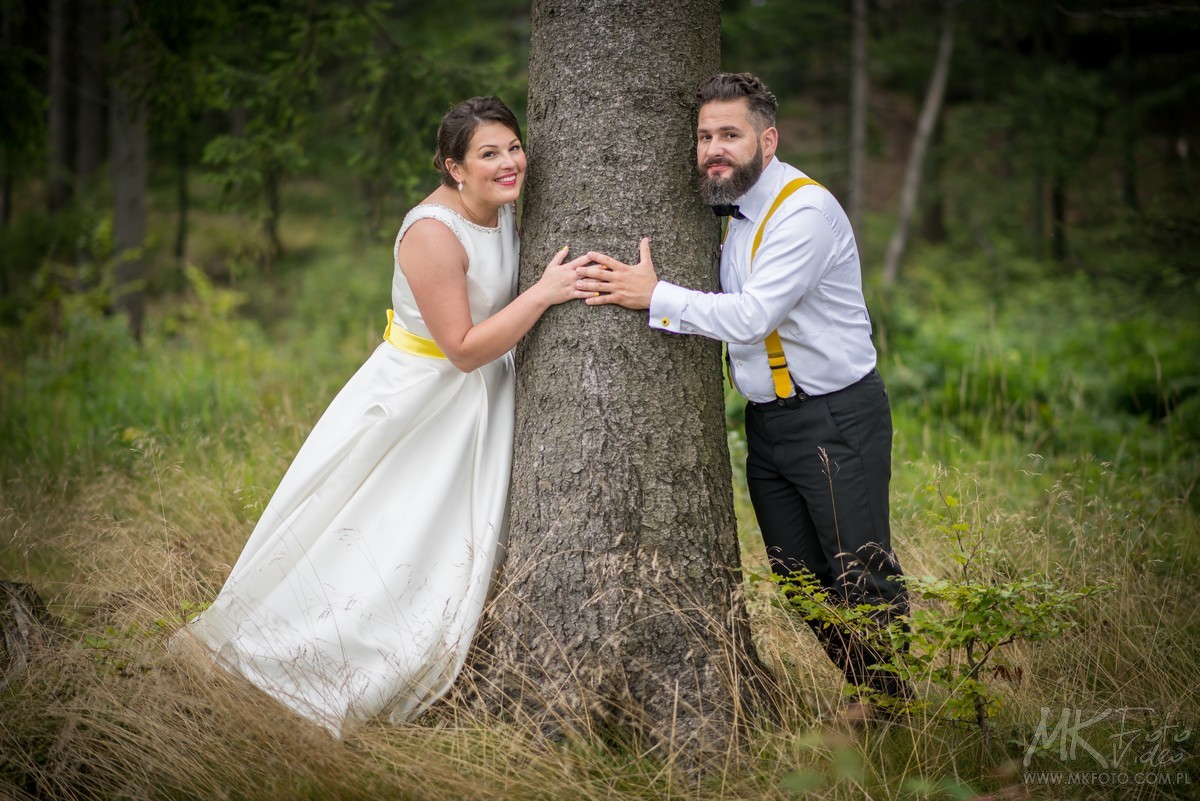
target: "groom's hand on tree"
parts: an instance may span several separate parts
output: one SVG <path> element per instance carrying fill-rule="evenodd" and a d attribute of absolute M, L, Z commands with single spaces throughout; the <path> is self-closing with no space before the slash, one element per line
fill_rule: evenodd
<path fill-rule="evenodd" d="M 628 265 L 599 252 L 588 252 L 587 258 L 596 264 L 577 269 L 577 289 L 597 294 L 584 299 L 588 305 L 616 304 L 629 309 L 648 309 L 654 289 L 658 282 L 651 258 L 649 239 L 644 237 L 640 242 L 640 262 L 635 265 Z"/>

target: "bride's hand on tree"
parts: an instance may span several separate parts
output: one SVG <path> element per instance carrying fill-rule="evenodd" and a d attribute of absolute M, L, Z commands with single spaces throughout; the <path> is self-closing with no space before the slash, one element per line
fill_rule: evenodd
<path fill-rule="evenodd" d="M 651 258 L 649 238 L 641 238 L 639 245 L 639 262 L 634 265 L 623 263 L 603 253 L 593 252 L 586 254 L 595 264 L 578 269 L 576 287 L 584 291 L 587 305 L 615 304 L 631 309 L 640 310 L 649 308 L 653 293 L 658 281 Z"/>
<path fill-rule="evenodd" d="M 548 263 L 537 285 L 548 305 L 555 305 L 574 299 L 580 299 L 594 295 L 576 287 L 578 270 L 592 263 L 587 254 L 566 262 L 565 260 L 569 252 L 569 247 L 562 247 Z"/>

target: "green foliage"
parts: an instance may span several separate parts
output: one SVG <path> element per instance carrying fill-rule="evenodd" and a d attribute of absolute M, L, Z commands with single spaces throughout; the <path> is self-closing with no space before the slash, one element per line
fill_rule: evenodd
<path fill-rule="evenodd" d="M 206 145 L 203 162 L 214 170 L 210 177 L 220 188 L 227 208 L 236 209 L 261 222 L 266 220 L 272 213 L 267 197 L 271 182 L 279 180 L 282 176 L 294 174 L 306 165 L 301 144 L 289 138 L 276 124 L 257 117 L 250 123 L 243 134 L 217 136 Z M 286 127 L 288 123 L 277 123 Z"/>
<path fill-rule="evenodd" d="M 867 695 L 880 708 L 901 712 L 934 706 L 937 717 L 954 722 L 974 722 L 983 736 L 984 758 L 989 758 L 990 721 L 999 711 L 1003 695 L 996 685 L 987 681 L 1001 657 L 1001 649 L 1019 642 L 1038 642 L 1059 637 L 1077 624 L 1074 619 L 1079 604 L 1104 588 L 1086 585 L 1070 590 L 1043 576 L 1006 577 L 1001 566 L 1007 559 L 990 540 L 985 531 L 964 519 L 958 499 L 944 491 L 938 478 L 925 489 L 936 496 L 930 530 L 940 541 L 942 554 L 954 565 L 948 576 L 903 576 L 912 604 L 910 613 L 882 622 L 878 607 L 870 604 L 845 605 L 839 594 L 822 586 L 812 573 L 770 578 L 784 589 L 788 604 L 810 622 L 847 631 L 881 653 L 895 655 L 893 661 L 873 667 L 893 673 L 913 687 L 923 688 L 929 698 L 906 701 L 857 687 L 846 687 L 848 695 Z M 1008 673 L 1021 670 L 1004 664 L 999 672 Z M 932 699 L 934 690 L 943 697 Z"/>
<path fill-rule="evenodd" d="M 22 340 L 20 332 L 10 332 L 8 343 L 18 360 L 4 372 L 0 400 L 0 465 L 12 466 L 30 460 L 54 475 L 79 458 L 89 465 L 106 448 L 128 446 L 152 431 L 178 436 L 190 431 L 197 435 L 234 417 L 250 414 L 253 408 L 250 384 L 267 354 L 259 347 L 261 336 L 254 327 L 234 316 L 244 298 L 238 292 L 214 287 L 198 269 L 188 268 L 193 300 L 167 317 L 142 348 L 134 342 L 122 317 L 106 315 L 107 293 L 103 284 L 88 292 L 62 294 L 53 304 L 37 307 L 25 320 L 34 331 L 40 330 L 39 318 L 52 310 L 68 322 L 58 336 L 23 337 L 36 343 L 26 352 L 16 344 Z"/>
<path fill-rule="evenodd" d="M 217 88 L 216 105 L 244 120 L 243 129 L 213 138 L 204 148 L 203 162 L 214 170 L 209 177 L 220 186 L 225 204 L 263 223 L 266 242 L 264 260 L 269 264 L 279 256 L 282 248 L 278 233 L 278 222 L 282 212 L 280 192 L 283 179 L 294 175 L 307 165 L 303 146 L 311 123 L 311 108 L 316 99 L 319 52 L 316 46 L 319 20 L 290 8 L 271 9 L 258 5 L 238 10 L 233 19 L 249 39 L 211 62 L 211 78 Z"/>
<path fill-rule="evenodd" d="M 998 272 L 980 255 L 967 255 L 953 247 L 923 248 L 907 283 L 872 307 L 880 336 L 881 364 L 895 409 L 911 422 L 932 430 L 935 440 L 914 441 L 906 430 L 897 437 L 897 446 L 931 449 L 945 460 L 953 456 L 956 440 L 1012 453 L 1093 453 L 1110 460 L 1132 451 L 1160 456 L 1165 441 L 1180 459 L 1200 451 L 1194 400 L 1200 389 L 1194 354 L 1200 347 L 1200 325 L 1189 315 L 1169 311 L 1156 294 L 1132 295 L 1126 285 L 1077 274 L 1063 277 L 1044 276 L 1034 262 L 1010 257 Z"/>
<path fill-rule="evenodd" d="M 524 104 L 524 67 L 528 52 L 528 4 L 511 0 L 487 0 L 468 7 L 427 4 L 402 9 L 387 1 L 363 5 L 355 12 L 342 15 L 330 36 L 330 46 L 340 66 L 326 81 L 343 89 L 337 102 L 338 118 L 325 134 L 341 145 L 336 154 L 365 187 L 369 208 L 370 234 L 387 238 L 394 234 L 394 220 L 387 213 L 397 211 L 387 200 L 398 197 L 402 209 L 416 202 L 437 179 L 431 163 L 432 145 L 441 116 L 457 101 L 475 95 L 498 95 L 520 114 Z"/>
<path fill-rule="evenodd" d="M 59 316 L 54 304 L 65 295 L 104 291 L 112 248 L 112 217 L 87 203 L 77 203 L 68 211 L 53 216 L 36 209 L 23 214 L 20 224 L 0 228 L 0 250 L 5 256 L 0 262 L 0 326 L 22 328 L 28 334 L 52 331 Z"/>

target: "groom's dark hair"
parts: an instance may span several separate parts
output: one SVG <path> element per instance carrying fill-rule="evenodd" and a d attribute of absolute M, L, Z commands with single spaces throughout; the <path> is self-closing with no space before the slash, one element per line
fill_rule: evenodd
<path fill-rule="evenodd" d="M 758 77 L 750 73 L 720 73 L 707 79 L 700 84 L 696 92 L 697 110 L 708 102 L 743 99 L 747 101 L 749 116 L 758 133 L 774 125 L 778 103 L 775 96 Z"/>

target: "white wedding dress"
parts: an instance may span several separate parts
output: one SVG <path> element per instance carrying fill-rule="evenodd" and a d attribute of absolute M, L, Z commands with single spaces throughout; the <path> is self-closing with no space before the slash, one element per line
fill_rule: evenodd
<path fill-rule="evenodd" d="M 332 401 L 297 454 L 213 604 L 188 626 L 219 664 L 239 674 L 287 706 L 341 737 L 345 724 L 388 711 L 394 721 L 413 718 L 449 689 L 465 660 L 507 531 L 507 506 L 513 434 L 513 362 L 511 353 L 470 373 L 459 372 L 447 359 L 413 354 L 384 341 Z M 444 207 L 420 204 L 407 214 L 396 241 L 419 219 L 434 218 L 450 228 L 466 249 L 469 306 L 476 324 L 508 304 L 516 293 L 518 245 L 511 205 L 501 208 L 498 228 L 481 228 Z M 394 324 L 421 338 L 430 336 L 396 258 L 393 283 Z"/>

